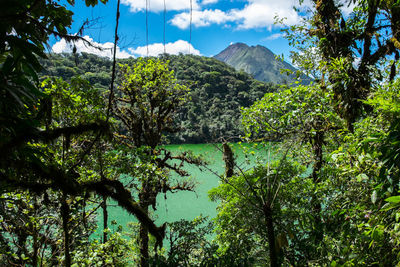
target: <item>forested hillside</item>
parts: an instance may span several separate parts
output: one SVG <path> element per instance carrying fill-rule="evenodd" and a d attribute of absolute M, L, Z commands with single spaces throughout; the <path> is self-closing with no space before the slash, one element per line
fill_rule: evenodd
<path fill-rule="evenodd" d="M 168 136 L 169 142 L 176 143 L 201 143 L 221 141 L 222 139 L 234 141 L 239 140 L 239 136 L 242 135 L 240 117 L 240 107 L 248 107 L 266 93 L 277 90 L 277 86 L 270 83 L 265 83 L 255 80 L 248 73 L 236 71 L 231 67 L 213 58 L 188 55 L 163 55 L 162 60 L 170 62 L 169 66 L 174 72 L 179 83 L 186 85 L 190 88 L 190 99 L 180 108 L 176 118 L 177 126 L 182 130 L 177 133 Z M 106 90 L 110 84 L 111 78 L 110 74 L 112 63 L 108 58 L 101 57 L 91 54 L 82 53 L 78 54 L 51 54 L 47 60 L 43 60 L 44 68 L 41 75 L 46 76 L 61 77 L 67 81 L 77 75 L 88 81 L 96 87 Z M 120 64 L 134 64 L 136 58 L 119 60 Z M 116 81 L 121 81 L 119 76 Z"/>

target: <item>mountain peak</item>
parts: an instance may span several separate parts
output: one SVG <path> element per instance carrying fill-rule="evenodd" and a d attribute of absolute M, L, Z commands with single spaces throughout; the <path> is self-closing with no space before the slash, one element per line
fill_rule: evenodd
<path fill-rule="evenodd" d="M 255 79 L 266 82 L 271 82 L 279 84 L 285 84 L 293 81 L 293 76 L 289 76 L 281 73 L 281 69 L 288 69 L 293 71 L 297 71 L 293 66 L 286 62 L 276 59 L 276 55 L 272 51 L 265 47 L 260 45 L 252 46 L 242 43 L 236 43 L 231 45 L 215 56 L 216 59 L 222 61 L 238 70 L 242 70 L 252 75 Z M 304 80 L 309 80 L 306 76 Z"/>
<path fill-rule="evenodd" d="M 215 58 L 221 61 L 225 62 L 229 61 L 231 57 L 239 51 L 241 51 L 249 48 L 249 46 L 248 45 L 244 43 L 239 42 L 230 45 L 217 55 Z"/>
<path fill-rule="evenodd" d="M 250 47 L 246 44 L 241 42 L 237 42 L 237 43 L 230 44 L 229 48 L 230 47 L 243 47 L 247 48 Z"/>

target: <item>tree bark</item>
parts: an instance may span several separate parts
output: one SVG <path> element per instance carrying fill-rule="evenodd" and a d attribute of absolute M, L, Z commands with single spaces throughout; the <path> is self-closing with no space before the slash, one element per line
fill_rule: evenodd
<path fill-rule="evenodd" d="M 36 223 L 35 222 L 32 226 L 33 234 L 33 256 L 32 263 L 34 267 L 38 266 L 38 253 L 39 249 L 38 236 L 38 231 Z M 37 206 L 38 208 L 37 198 L 35 195 L 34 200 L 34 213 L 36 218 L 38 215 Z"/>
<path fill-rule="evenodd" d="M 140 230 L 139 234 L 140 240 L 140 266 L 143 267 L 148 267 L 149 265 L 149 261 L 148 263 L 149 257 L 149 251 L 148 249 L 149 245 L 149 241 L 148 230 L 146 226 L 142 223 L 140 223 Z M 148 205 L 144 204 L 142 207 L 144 211 L 148 214 Z"/>
<path fill-rule="evenodd" d="M 108 218 L 107 201 L 107 197 L 105 196 L 103 196 L 102 208 L 103 210 L 103 244 L 107 242 L 108 238 L 108 234 L 107 234 L 106 230 L 108 227 Z"/>
<path fill-rule="evenodd" d="M 275 235 L 274 231 L 273 218 L 272 210 L 266 203 L 263 208 L 265 218 L 266 222 L 268 239 L 269 250 L 270 262 L 270 266 L 273 267 L 279 267 L 280 265 L 278 257 L 278 252 L 275 245 Z"/>
<path fill-rule="evenodd" d="M 34 227 L 33 238 L 33 254 L 32 265 L 34 266 L 38 266 L 38 244 L 37 231 L 36 227 Z"/>
<path fill-rule="evenodd" d="M 233 152 L 230 147 L 225 141 L 223 144 L 223 159 L 225 163 L 225 174 L 226 178 L 232 177 L 234 173 L 234 167 L 235 165 L 234 156 Z"/>
<path fill-rule="evenodd" d="M 62 225 L 63 223 L 64 238 L 64 247 L 65 261 L 65 265 L 66 267 L 70 267 L 71 265 L 71 259 L 69 247 L 70 243 L 70 237 L 68 228 L 69 212 L 69 206 L 67 202 L 66 203 L 66 198 L 64 194 L 62 201 L 61 207 Z"/>
<path fill-rule="evenodd" d="M 313 138 L 313 150 L 315 162 L 313 167 L 312 176 L 314 185 L 318 185 L 320 181 L 320 170 L 322 169 L 323 159 L 323 155 L 324 131 L 317 131 L 315 136 Z M 317 197 L 313 195 L 312 200 L 313 213 L 314 217 L 315 228 L 315 232 L 314 230 L 316 241 L 321 242 L 323 239 L 323 232 L 321 228 L 322 227 L 321 214 L 321 204 Z"/>

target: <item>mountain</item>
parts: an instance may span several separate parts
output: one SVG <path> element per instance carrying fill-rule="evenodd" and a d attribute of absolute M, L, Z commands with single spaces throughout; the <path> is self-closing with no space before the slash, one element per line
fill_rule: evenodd
<path fill-rule="evenodd" d="M 170 143 L 199 143 L 218 142 L 222 139 L 233 141 L 243 134 L 241 130 L 240 108 L 249 106 L 268 92 L 277 91 L 277 86 L 270 83 L 266 83 L 256 80 L 246 73 L 238 71 L 224 63 L 214 58 L 189 55 L 165 55 L 160 58 L 169 62 L 169 68 L 173 70 L 179 82 L 189 87 L 191 100 L 182 106 L 177 114 L 175 121 L 181 130 L 177 133 L 168 137 Z M 70 80 L 73 76 L 78 75 L 89 81 L 93 86 L 107 90 L 110 84 L 112 63 L 109 59 L 86 53 L 76 54 L 51 54 L 42 63 L 44 68 L 41 74 L 42 78 L 46 76 L 61 77 L 65 80 Z M 133 65 L 136 59 L 120 59 L 117 63 Z M 117 78 L 117 87 L 121 79 Z"/>
<path fill-rule="evenodd" d="M 293 74 L 289 76 L 286 74 L 281 73 L 281 69 L 287 69 L 296 73 L 297 69 L 288 63 L 277 59 L 275 54 L 267 48 L 259 45 L 255 46 L 249 46 L 243 43 L 236 43 L 229 46 L 217 55 L 216 54 L 215 58 L 233 67 L 237 70 L 242 70 L 250 74 L 259 81 L 270 82 L 277 84 L 286 84 L 294 81 L 295 75 Z M 301 83 L 308 84 L 311 80 L 304 75 L 301 76 L 303 82 Z"/>

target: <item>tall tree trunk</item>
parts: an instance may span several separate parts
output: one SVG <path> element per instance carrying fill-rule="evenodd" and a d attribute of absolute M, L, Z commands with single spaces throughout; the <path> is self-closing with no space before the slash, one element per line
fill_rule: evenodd
<path fill-rule="evenodd" d="M 268 204 L 264 205 L 263 210 L 266 222 L 268 239 L 269 250 L 270 262 L 270 266 L 272 267 L 276 267 L 280 266 L 280 265 L 278 257 L 278 252 L 276 248 L 274 228 L 273 221 L 273 216 L 271 206 L 270 208 Z"/>
<path fill-rule="evenodd" d="M 102 208 L 103 210 L 103 244 L 107 242 L 108 236 L 106 230 L 108 227 L 108 218 L 107 201 L 107 197 L 105 196 L 103 196 Z"/>
<path fill-rule="evenodd" d="M 149 265 L 149 261 L 148 263 L 149 257 L 149 251 L 148 249 L 149 245 L 149 241 L 148 230 L 146 226 L 142 223 L 140 223 L 140 230 L 139 234 L 140 240 L 140 266 L 143 267 L 148 267 Z M 148 206 L 147 204 L 143 204 L 145 205 L 141 206 L 144 211 L 148 214 Z"/>
<path fill-rule="evenodd" d="M 235 165 L 234 156 L 233 152 L 230 147 L 225 141 L 223 144 L 223 159 L 225 163 L 225 174 L 226 178 L 232 177 L 234 173 L 234 167 Z"/>
<path fill-rule="evenodd" d="M 65 265 L 66 267 L 70 267 L 71 265 L 71 259 L 69 247 L 70 243 L 70 237 L 68 228 L 69 212 L 70 211 L 69 206 L 66 200 L 66 196 L 64 194 L 63 197 L 61 207 L 61 213 L 63 226 L 64 236 L 64 247 L 65 261 Z"/>
<path fill-rule="evenodd" d="M 38 266 L 38 253 L 39 249 L 38 238 L 38 230 L 35 223 L 33 225 L 33 255 L 32 264 L 34 267 Z M 37 198 L 35 195 L 34 200 L 34 214 L 37 219 L 38 216 L 38 207 Z"/>
<path fill-rule="evenodd" d="M 313 168 L 312 174 L 313 182 L 316 187 L 320 182 L 320 170 L 322 169 L 323 159 L 323 155 L 324 131 L 317 131 L 313 139 L 312 143 L 315 162 Z M 315 227 L 315 237 L 318 242 L 321 242 L 323 238 L 323 230 L 321 229 L 322 225 L 321 216 L 321 204 L 317 197 L 313 196 L 311 201 L 312 203 Z"/>
<path fill-rule="evenodd" d="M 148 235 L 149 233 L 147 227 L 142 223 L 140 223 L 139 237 L 140 257 L 140 266 L 143 267 L 148 267 L 149 265 L 149 249 L 148 251 L 149 245 L 149 239 Z M 143 211 L 148 215 L 149 201 L 150 196 L 149 193 L 149 182 L 144 180 L 143 185 L 138 197 L 139 197 L 139 204 Z"/>
<path fill-rule="evenodd" d="M 37 231 L 36 227 L 34 227 L 33 238 L 33 254 L 32 265 L 34 266 L 38 266 L 38 240 Z"/>

